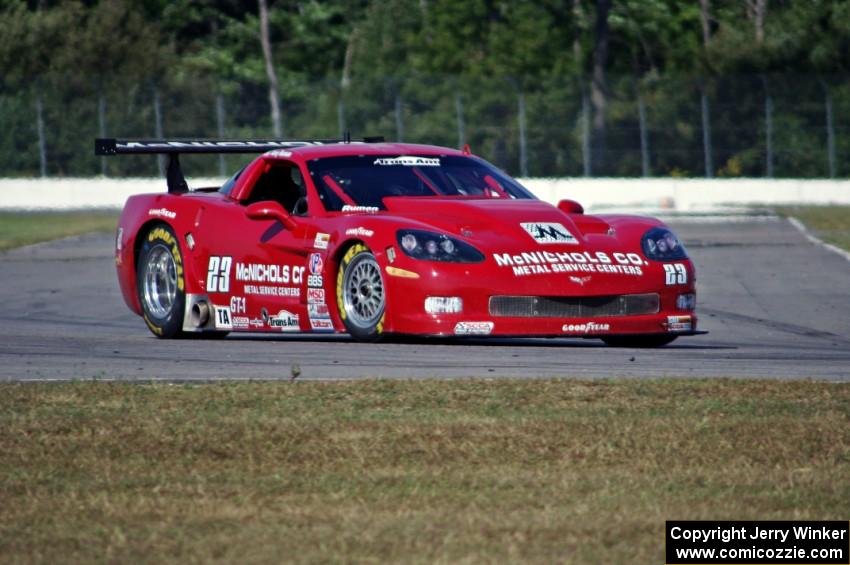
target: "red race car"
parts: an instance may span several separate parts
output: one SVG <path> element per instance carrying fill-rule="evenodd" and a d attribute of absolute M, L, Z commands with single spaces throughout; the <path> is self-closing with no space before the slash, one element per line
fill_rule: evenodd
<path fill-rule="evenodd" d="M 119 283 L 126 302 L 157 337 L 222 336 L 230 332 L 344 332 L 361 341 L 376 340 L 384 334 L 439 336 L 530 336 L 599 338 L 611 345 L 662 346 L 683 335 L 696 335 L 695 268 L 675 235 L 657 219 L 617 215 L 586 215 L 578 203 L 564 199 L 557 207 L 542 201 L 496 167 L 464 151 L 425 145 L 386 143 L 376 138 L 360 142 L 340 141 L 95 140 L 96 155 L 147 153 L 168 155 L 167 192 L 129 197 L 118 224 L 115 253 Z M 263 153 L 218 188 L 189 190 L 180 167 L 180 153 Z"/>

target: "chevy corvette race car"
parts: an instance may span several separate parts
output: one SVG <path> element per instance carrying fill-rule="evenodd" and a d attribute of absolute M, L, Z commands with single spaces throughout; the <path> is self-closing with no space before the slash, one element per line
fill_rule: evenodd
<path fill-rule="evenodd" d="M 130 196 L 119 221 L 115 246 L 117 273 L 124 300 L 157 337 L 219 337 L 231 332 L 344 332 L 359 340 L 374 340 L 385 334 L 436 336 L 561 336 L 599 338 L 611 345 L 662 346 L 681 336 L 697 334 L 694 266 L 675 234 L 656 219 L 618 215 L 587 215 L 578 203 L 564 199 L 557 207 L 540 200 L 496 167 L 468 152 L 441 147 L 383 142 L 379 139 L 331 141 L 95 140 L 96 155 L 167 154 L 167 193 Z M 180 153 L 262 153 L 220 187 L 189 190 L 180 166 Z"/>

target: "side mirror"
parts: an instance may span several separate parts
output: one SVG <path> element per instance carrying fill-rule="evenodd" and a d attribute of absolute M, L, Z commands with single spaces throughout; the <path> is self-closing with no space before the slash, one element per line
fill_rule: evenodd
<path fill-rule="evenodd" d="M 245 210 L 246 215 L 249 219 L 256 220 L 275 220 L 283 224 L 286 229 L 293 230 L 297 227 L 297 223 L 287 211 L 283 207 L 280 203 L 273 201 L 262 201 L 248 205 Z"/>
<path fill-rule="evenodd" d="M 574 200 L 564 199 L 564 200 L 559 201 L 557 208 L 568 214 L 584 214 L 584 209 L 582 205 Z"/>

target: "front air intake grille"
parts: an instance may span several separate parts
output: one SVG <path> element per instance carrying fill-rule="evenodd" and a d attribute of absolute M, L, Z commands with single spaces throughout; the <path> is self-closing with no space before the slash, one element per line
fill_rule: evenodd
<path fill-rule="evenodd" d="M 629 316 L 659 313 L 660 297 L 656 292 L 646 294 L 579 297 L 516 296 L 492 296 L 489 301 L 489 310 L 491 317 L 546 317 L 569 318 L 585 318 Z"/>

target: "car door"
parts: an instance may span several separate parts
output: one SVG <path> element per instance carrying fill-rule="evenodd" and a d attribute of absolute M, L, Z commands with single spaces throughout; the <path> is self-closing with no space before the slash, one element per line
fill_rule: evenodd
<path fill-rule="evenodd" d="M 285 208 L 294 207 L 299 197 L 298 188 L 285 182 L 294 163 L 281 161 L 270 161 L 263 164 L 252 185 L 243 188 L 239 200 L 223 199 L 214 206 L 204 206 L 195 225 L 206 242 L 206 276 L 203 286 L 214 305 L 216 329 L 242 331 L 293 332 L 311 329 L 302 297 L 307 284 L 308 250 L 305 241 L 307 231 L 302 225 L 289 229 L 275 219 L 250 219 L 246 214 L 247 206 L 256 203 L 276 202 Z"/>

